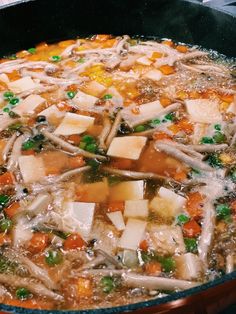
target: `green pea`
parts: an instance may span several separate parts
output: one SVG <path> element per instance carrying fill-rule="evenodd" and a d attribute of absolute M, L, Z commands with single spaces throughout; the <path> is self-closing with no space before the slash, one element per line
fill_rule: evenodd
<path fill-rule="evenodd" d="M 31 294 L 29 290 L 23 287 L 22 288 L 18 288 L 16 291 L 16 295 L 17 299 L 24 300 L 28 299 L 29 298 Z"/>
<path fill-rule="evenodd" d="M 105 276 L 101 278 L 100 283 L 102 287 L 104 293 L 109 293 L 113 291 L 111 290 L 114 290 L 116 286 L 115 283 L 114 278 L 110 276 Z"/>
<path fill-rule="evenodd" d="M 154 127 L 162 122 L 161 121 L 161 120 L 157 118 L 158 119 L 154 119 L 150 121 L 152 122 L 149 124 L 153 127 Z"/>
<path fill-rule="evenodd" d="M 146 130 L 146 127 L 143 125 L 139 125 L 134 128 L 134 132 L 142 132 Z"/>
<path fill-rule="evenodd" d="M 62 263 L 63 259 L 61 252 L 57 250 L 50 250 L 46 252 L 45 259 L 46 263 L 50 266 L 54 266 Z"/>
<path fill-rule="evenodd" d="M 194 238 L 184 238 L 184 241 L 187 252 L 196 253 L 197 253 L 198 249 L 198 247 L 197 240 Z"/>
<path fill-rule="evenodd" d="M 162 266 L 163 271 L 165 272 L 169 272 L 174 271 L 175 267 L 175 262 L 173 258 L 171 257 L 160 257 L 159 260 Z"/>
<path fill-rule="evenodd" d="M 215 130 L 220 131 L 221 131 L 221 125 L 219 124 L 215 124 L 214 127 Z"/>
<path fill-rule="evenodd" d="M 220 219 L 224 219 L 225 217 L 230 215 L 231 214 L 231 210 L 229 206 L 226 204 L 220 204 L 216 206 L 216 213 L 218 218 Z"/>
<path fill-rule="evenodd" d="M 0 197 L 0 207 L 5 207 L 9 201 L 10 199 L 11 198 L 7 195 L 1 194 Z"/>
<path fill-rule="evenodd" d="M 111 94 L 107 94 L 103 96 L 103 99 L 106 100 L 112 99 L 113 96 Z"/>
<path fill-rule="evenodd" d="M 31 54 L 35 54 L 36 52 L 36 48 L 29 48 L 27 51 Z"/>
<path fill-rule="evenodd" d="M 29 139 L 29 140 L 23 143 L 22 146 L 22 150 L 29 150 L 34 148 L 35 146 L 35 142 L 33 140 Z"/>
<path fill-rule="evenodd" d="M 92 153 L 95 153 L 97 150 L 98 149 L 97 144 L 93 143 L 89 144 L 87 144 L 85 150 Z"/>
<path fill-rule="evenodd" d="M 90 144 L 95 142 L 95 140 L 93 136 L 89 135 L 84 135 L 81 140 L 83 142 L 87 144 Z"/>
<path fill-rule="evenodd" d="M 189 221 L 189 217 L 183 214 L 180 214 L 177 218 L 177 219 L 178 224 L 182 224 L 181 225 Z"/>
<path fill-rule="evenodd" d="M 17 105 L 15 104 L 19 103 L 19 99 L 17 98 L 11 98 L 9 102 L 11 105 Z"/>
<path fill-rule="evenodd" d="M 10 230 L 12 227 L 12 221 L 9 219 L 4 219 L 0 220 L 0 230 L 3 232 Z"/>
<path fill-rule="evenodd" d="M 77 92 L 72 91 L 68 91 L 67 94 L 68 98 L 73 99 L 75 97 L 76 93 Z"/>
<path fill-rule="evenodd" d="M 8 100 L 10 100 L 13 96 L 14 98 L 14 93 L 10 91 L 6 91 L 3 95 L 4 98 Z"/>
<path fill-rule="evenodd" d="M 168 113 L 170 114 L 165 115 L 165 119 L 171 121 L 173 121 L 174 117 L 174 114 L 172 113 Z"/>
<path fill-rule="evenodd" d="M 52 55 L 51 60 L 54 62 L 59 62 L 61 59 L 61 57 L 57 55 L 53 56 Z"/>
<path fill-rule="evenodd" d="M 213 138 L 209 137 L 202 137 L 201 142 L 201 144 L 214 144 L 214 142 Z"/>
<path fill-rule="evenodd" d="M 2 111 L 9 113 L 10 109 L 11 108 L 6 107 L 2 109 L 4 110 Z"/>
<path fill-rule="evenodd" d="M 218 144 L 223 143 L 226 141 L 226 137 L 223 133 L 219 132 L 216 132 L 214 136 L 213 137 L 214 142 Z"/>

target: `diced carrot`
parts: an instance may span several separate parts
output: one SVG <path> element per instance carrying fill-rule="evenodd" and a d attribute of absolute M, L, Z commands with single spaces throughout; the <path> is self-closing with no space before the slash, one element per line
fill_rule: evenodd
<path fill-rule="evenodd" d="M 182 53 L 186 53 L 188 51 L 188 47 L 183 45 L 177 45 L 176 48 L 176 50 Z"/>
<path fill-rule="evenodd" d="M 48 245 L 49 241 L 49 237 L 48 234 L 37 232 L 35 233 L 34 233 L 30 241 L 29 242 L 28 250 L 32 253 L 36 254 L 41 252 L 45 250 L 45 249 Z"/>
<path fill-rule="evenodd" d="M 204 198 L 199 192 L 192 192 L 187 195 L 187 198 L 186 209 L 191 217 L 195 219 L 198 219 L 202 217 L 203 210 L 203 206 Z"/>
<path fill-rule="evenodd" d="M 174 45 L 174 43 L 170 40 L 165 40 L 161 42 L 163 43 L 161 44 L 164 44 L 170 47 L 173 47 Z"/>
<path fill-rule="evenodd" d="M 154 61 L 159 58 L 163 57 L 163 53 L 157 52 L 153 52 L 151 57 L 148 59 L 152 59 L 150 60 Z"/>
<path fill-rule="evenodd" d="M 67 48 L 69 46 L 74 44 L 75 42 L 75 40 L 65 40 L 58 43 L 59 48 L 60 47 L 63 48 Z"/>
<path fill-rule="evenodd" d="M 0 91 L 5 91 L 3 90 L 7 89 L 7 86 L 4 82 L 0 81 Z"/>
<path fill-rule="evenodd" d="M 20 206 L 19 202 L 13 202 L 11 205 L 4 209 L 5 212 L 9 218 L 12 218 L 17 212 Z"/>
<path fill-rule="evenodd" d="M 74 145 L 78 145 L 79 144 L 81 140 L 81 136 L 80 136 L 77 134 L 74 134 L 70 135 L 67 137 L 68 141 L 73 143 Z"/>
<path fill-rule="evenodd" d="M 231 201 L 230 208 L 231 208 L 233 213 L 236 214 L 236 200 L 232 202 Z"/>
<path fill-rule="evenodd" d="M 145 272 L 151 275 L 155 275 L 153 274 L 157 275 L 161 273 L 162 269 L 161 264 L 158 262 L 148 262 L 150 263 L 146 263 L 144 267 Z"/>
<path fill-rule="evenodd" d="M 146 239 L 145 239 L 141 241 L 139 245 L 139 249 L 144 250 L 142 251 L 147 251 L 149 247 L 148 243 Z"/>
<path fill-rule="evenodd" d="M 180 172 L 176 172 L 174 175 L 174 179 L 177 181 L 181 182 L 187 179 L 187 172 L 185 171 L 178 171 Z"/>
<path fill-rule="evenodd" d="M 69 160 L 69 164 L 70 168 L 77 168 L 81 167 L 85 165 L 85 162 L 82 156 L 77 156 L 73 157 L 70 157 Z"/>
<path fill-rule="evenodd" d="M 169 106 L 172 102 L 170 98 L 162 96 L 161 98 L 160 96 L 160 102 L 163 107 L 165 107 Z"/>
<path fill-rule="evenodd" d="M 196 99 L 201 98 L 201 93 L 200 93 L 196 91 L 192 91 L 190 92 L 189 93 L 189 97 L 193 99 Z"/>
<path fill-rule="evenodd" d="M 111 39 L 109 39 L 103 42 L 102 43 L 102 48 L 109 48 L 114 46 L 114 45 L 117 41 L 117 39 L 115 38 Z"/>
<path fill-rule="evenodd" d="M 177 124 L 173 124 L 167 127 L 169 131 L 170 130 L 175 136 L 180 130 Z"/>
<path fill-rule="evenodd" d="M 7 244 L 10 244 L 11 243 L 11 239 L 10 235 L 4 232 L 5 233 L 0 233 L 0 246 Z"/>
<path fill-rule="evenodd" d="M 21 154 L 26 156 L 31 155 L 35 155 L 36 153 L 33 149 L 30 149 L 26 150 L 22 150 Z"/>
<path fill-rule="evenodd" d="M 170 140 L 172 139 L 171 136 L 164 132 L 160 131 L 161 132 L 154 132 L 153 135 L 153 139 L 156 140 L 161 140 L 166 139 Z"/>
<path fill-rule="evenodd" d="M 78 90 L 78 86 L 75 84 L 71 84 L 73 85 L 69 85 L 66 90 L 69 91 L 77 92 L 76 91 Z"/>
<path fill-rule="evenodd" d="M 114 212 L 119 211 L 123 212 L 125 207 L 124 201 L 112 201 L 114 202 L 109 202 L 107 209 L 108 212 Z"/>
<path fill-rule="evenodd" d="M 188 119 L 184 118 L 180 120 L 177 124 L 177 125 L 179 129 L 179 130 L 184 132 L 188 135 L 192 134 L 194 130 L 194 126 L 193 125 Z"/>
<path fill-rule="evenodd" d="M 86 245 L 85 241 L 82 238 L 79 234 L 72 234 L 65 240 L 63 245 L 65 250 L 78 249 L 83 249 Z"/>
<path fill-rule="evenodd" d="M 18 71 L 16 70 L 12 71 L 11 73 L 7 73 L 7 75 L 10 81 L 14 81 L 20 79 L 21 77 Z"/>
<path fill-rule="evenodd" d="M 133 161 L 130 159 L 123 158 L 119 158 L 115 159 L 115 157 L 113 161 L 112 159 L 111 165 L 112 167 L 120 169 L 130 169 L 132 167 Z"/>
<path fill-rule="evenodd" d="M 0 175 L 0 185 L 10 185 L 14 183 L 14 176 L 13 174 L 9 172 L 5 172 L 4 174 Z"/>
<path fill-rule="evenodd" d="M 4 304 L 20 307 L 31 309 L 36 309 L 40 310 L 46 309 L 44 310 L 49 310 L 53 308 L 54 304 L 52 301 L 44 300 L 43 299 L 39 300 L 32 299 L 24 300 L 13 299 L 9 297 L 10 298 L 4 299 Z"/>
<path fill-rule="evenodd" d="M 233 102 L 234 98 L 234 95 L 230 94 L 226 94 L 224 95 L 222 94 L 219 96 L 222 101 L 229 103 Z"/>
<path fill-rule="evenodd" d="M 175 73 L 175 68 L 172 66 L 167 65 L 163 65 L 158 69 L 165 75 L 169 75 Z"/>
<path fill-rule="evenodd" d="M 183 225 L 183 232 L 184 236 L 189 237 L 197 237 L 201 232 L 201 228 L 199 224 L 194 220 L 190 220 L 190 221 L 184 224 Z"/>
<path fill-rule="evenodd" d="M 81 278 L 83 277 L 79 278 L 78 277 L 77 284 L 77 294 L 78 298 L 87 298 L 92 296 L 93 294 L 93 287 L 92 282 L 91 280 L 87 278 Z"/>

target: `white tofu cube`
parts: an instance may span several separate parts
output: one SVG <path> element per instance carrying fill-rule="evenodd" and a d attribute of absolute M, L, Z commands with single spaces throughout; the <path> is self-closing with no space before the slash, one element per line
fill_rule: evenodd
<path fill-rule="evenodd" d="M 41 157 L 29 156 L 20 156 L 18 160 L 19 164 L 19 166 L 23 180 L 26 183 L 31 183 L 42 180 L 46 175 L 43 160 Z"/>
<path fill-rule="evenodd" d="M 124 249 L 137 250 L 142 239 L 146 228 L 147 222 L 141 220 L 135 219 L 128 219 L 125 229 L 120 239 L 119 243 L 119 247 L 123 248 Z"/>
<path fill-rule="evenodd" d="M 77 232 L 79 233 L 85 238 L 89 236 L 93 223 L 95 208 L 95 203 L 73 202 L 67 202 L 65 205 L 64 210 L 64 214 L 63 221 L 65 225 L 65 226 L 69 232 Z"/>
<path fill-rule="evenodd" d="M 59 110 L 56 105 L 53 105 L 49 107 L 39 113 L 38 115 L 42 115 L 50 119 L 51 118 L 55 117 L 56 118 L 61 118 L 65 116 L 65 112 Z"/>
<path fill-rule="evenodd" d="M 80 134 L 86 131 L 90 126 L 94 124 L 94 120 L 96 120 L 92 117 L 87 116 L 71 113 L 66 113 L 65 117 L 64 118 L 60 124 L 54 132 L 57 135 L 65 135 Z"/>
<path fill-rule="evenodd" d="M 125 225 L 122 213 L 121 211 L 115 211 L 117 212 L 112 212 L 107 214 L 108 217 L 114 225 L 118 231 L 124 230 L 125 229 Z"/>
<path fill-rule="evenodd" d="M 42 97 L 41 96 L 32 94 L 27 97 L 16 106 L 13 110 L 15 112 L 20 115 L 25 114 L 33 114 L 35 109 L 40 105 L 45 102 L 45 99 Z"/>
<path fill-rule="evenodd" d="M 124 216 L 127 217 L 136 218 L 134 217 L 146 218 L 148 215 L 148 200 L 129 200 L 125 201 L 125 207 Z"/>
<path fill-rule="evenodd" d="M 115 157 L 126 158 L 136 160 L 138 160 L 147 140 L 147 138 L 142 136 L 125 136 L 123 137 L 115 137 L 112 141 L 110 145 L 108 150 L 107 155 Z"/>
<path fill-rule="evenodd" d="M 111 201 L 115 201 L 132 200 L 138 200 L 143 199 L 144 189 L 144 182 L 143 180 L 140 180 L 136 181 L 130 181 L 122 182 L 110 188 L 110 196 L 109 196 Z"/>
<path fill-rule="evenodd" d="M 78 91 L 76 95 L 73 99 L 72 101 L 82 110 L 86 110 L 90 111 L 94 106 L 98 98 L 91 95 L 89 95 L 80 91 Z"/>
<path fill-rule="evenodd" d="M 162 186 L 159 190 L 158 194 L 161 198 L 169 200 L 172 204 L 172 205 L 176 210 L 180 209 L 184 206 L 186 202 L 186 198 L 183 197 L 177 194 L 170 190 L 163 187 Z"/>
<path fill-rule="evenodd" d="M 202 123 L 216 123 L 222 121 L 222 116 L 219 110 L 219 107 L 218 102 L 210 100 L 204 99 L 196 99 L 194 100 L 185 100 L 187 111 L 190 116 L 190 120 L 193 122 Z"/>
<path fill-rule="evenodd" d="M 40 85 L 35 83 L 31 78 L 30 76 L 26 76 L 24 77 L 19 79 L 12 82 L 8 83 L 8 86 L 11 91 L 15 93 L 19 93 L 32 89 L 39 87 Z"/>
<path fill-rule="evenodd" d="M 135 61 L 138 63 L 142 65 L 144 65 L 148 66 L 152 64 L 152 61 L 148 58 L 145 56 L 139 58 Z"/>
<path fill-rule="evenodd" d="M 154 69 L 155 70 L 151 70 L 147 72 L 142 76 L 145 78 L 150 79 L 154 81 L 159 81 L 162 77 L 163 75 L 161 71 Z"/>

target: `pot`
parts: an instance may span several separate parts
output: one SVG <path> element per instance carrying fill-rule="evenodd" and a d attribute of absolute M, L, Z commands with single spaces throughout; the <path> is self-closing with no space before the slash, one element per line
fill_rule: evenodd
<path fill-rule="evenodd" d="M 220 10 L 204 6 L 199 1 L 169 0 L 128 0 L 124 1 L 118 0 L 88 0 L 84 1 L 76 0 L 23 0 L 14 5 L 9 5 L 0 9 L 0 36 L 1 42 L 0 55 L 7 55 L 14 52 L 31 47 L 42 41 L 53 42 L 78 36 L 86 36 L 98 33 L 110 33 L 114 35 L 128 34 L 132 36 L 138 35 L 147 38 L 170 38 L 176 41 L 196 45 L 215 50 L 229 57 L 236 57 L 236 17 Z M 106 314 L 131 312 L 136 313 L 170 313 L 193 314 L 216 313 L 236 301 L 236 271 L 220 278 L 192 289 L 176 293 L 160 298 L 145 302 L 112 308 L 83 311 L 70 311 L 71 314 Z M 30 310 L 1 304 L 0 309 L 11 313 L 38 314 L 61 314 L 65 311 L 52 311 Z"/>

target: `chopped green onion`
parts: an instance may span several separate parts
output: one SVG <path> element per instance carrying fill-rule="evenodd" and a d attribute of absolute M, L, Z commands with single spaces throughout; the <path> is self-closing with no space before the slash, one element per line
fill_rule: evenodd
<path fill-rule="evenodd" d="M 54 266 L 62 263 L 63 258 L 61 253 L 59 252 L 61 251 L 55 250 L 50 250 L 46 252 L 45 259 L 46 263 L 50 266 Z"/>
<path fill-rule="evenodd" d="M 9 219 L 4 219 L 0 220 L 0 231 L 3 232 L 10 230 L 12 227 L 12 221 Z"/>
<path fill-rule="evenodd" d="M 177 220 L 178 224 L 182 225 L 183 224 L 189 221 L 189 217 L 184 214 L 181 214 L 177 216 Z"/>
<path fill-rule="evenodd" d="M 103 96 L 103 99 L 106 100 L 112 99 L 113 96 L 111 94 L 107 94 Z"/>
<path fill-rule="evenodd" d="M 101 163 L 94 159 L 90 159 L 88 160 L 87 160 L 86 164 L 90 166 L 91 166 L 91 167 L 93 171 L 97 171 L 98 167 L 99 169 L 100 164 Z"/>
<path fill-rule="evenodd" d="M 14 123 L 16 124 L 12 124 L 11 127 L 10 125 L 8 129 L 12 131 L 16 131 L 20 129 L 22 126 L 22 124 L 20 123 Z"/>
<path fill-rule="evenodd" d="M 85 61 L 85 59 L 83 58 L 81 58 L 77 60 L 77 62 L 82 63 L 86 62 Z"/>
<path fill-rule="evenodd" d="M 110 276 L 105 276 L 101 278 L 100 283 L 102 287 L 104 293 L 109 293 L 113 290 L 114 290 L 116 286 L 115 283 L 114 278 Z"/>
<path fill-rule="evenodd" d="M 121 182 L 122 181 L 120 177 L 119 176 L 111 175 L 107 177 L 109 186 L 113 186 Z"/>
<path fill-rule="evenodd" d="M 73 99 L 75 97 L 76 93 L 77 92 L 72 91 L 68 91 L 67 94 L 68 98 Z"/>
<path fill-rule="evenodd" d="M 61 59 L 61 57 L 57 55 L 53 56 L 52 55 L 51 60 L 54 62 L 59 62 Z"/>
<path fill-rule="evenodd" d="M 210 165 L 215 168 L 220 168 L 222 167 L 222 163 L 218 155 L 219 154 L 214 153 L 212 154 L 210 154 L 207 160 Z"/>
<path fill-rule="evenodd" d="M 221 125 L 219 124 L 215 124 L 214 126 L 215 130 L 220 131 L 221 131 Z"/>
<path fill-rule="evenodd" d="M 10 91 L 6 91 L 3 95 L 4 98 L 8 100 L 9 100 L 14 97 L 14 93 Z"/>
<path fill-rule="evenodd" d="M 17 105 L 15 104 L 19 103 L 19 99 L 17 98 L 11 98 L 9 102 L 11 105 Z"/>
<path fill-rule="evenodd" d="M 216 132 L 214 136 L 213 137 L 214 142 L 218 144 L 223 143 L 226 141 L 226 137 L 223 133 L 219 132 Z"/>
<path fill-rule="evenodd" d="M 196 253 L 197 253 L 198 247 L 197 240 L 194 238 L 184 238 L 184 241 L 187 252 Z"/>
<path fill-rule="evenodd" d="M 134 128 L 134 132 L 142 132 L 146 130 L 146 129 L 145 125 L 139 125 Z"/>
<path fill-rule="evenodd" d="M 174 271 L 175 267 L 175 262 L 173 258 L 171 257 L 159 257 L 159 262 L 161 263 L 163 271 L 165 272 L 169 272 Z"/>
<path fill-rule="evenodd" d="M 35 54 L 36 52 L 36 48 L 29 48 L 27 51 L 31 54 Z"/>
<path fill-rule="evenodd" d="M 18 288 L 16 291 L 16 295 L 17 299 L 22 300 L 24 300 L 28 299 L 31 295 L 30 291 L 27 289 L 23 287 L 22 288 Z"/>
<path fill-rule="evenodd" d="M 85 149 L 87 144 L 86 143 L 81 141 L 79 144 L 79 148 L 83 149 L 84 151 Z"/>
<path fill-rule="evenodd" d="M 4 59 L 8 59 L 13 60 L 17 59 L 17 58 L 16 54 L 10 54 L 12 55 L 3 56 Z"/>
<path fill-rule="evenodd" d="M 0 208 L 2 208 L 6 206 L 10 199 L 10 197 L 8 195 L 2 194 L 0 196 Z"/>
<path fill-rule="evenodd" d="M 216 206 L 216 212 L 217 216 L 219 219 L 223 219 L 231 214 L 231 210 L 229 206 L 226 204 L 220 204 Z"/>
<path fill-rule="evenodd" d="M 209 137 L 202 137 L 201 142 L 201 144 L 214 144 L 214 142 L 213 138 Z"/>

